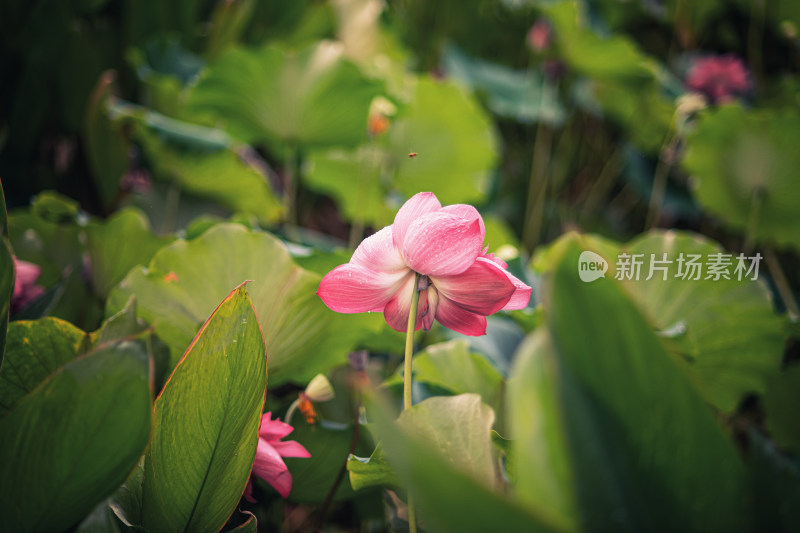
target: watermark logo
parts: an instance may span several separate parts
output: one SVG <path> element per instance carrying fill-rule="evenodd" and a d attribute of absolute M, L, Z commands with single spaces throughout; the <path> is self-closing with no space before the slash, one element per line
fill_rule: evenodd
<path fill-rule="evenodd" d="M 654 278 L 665 281 L 670 278 L 695 281 L 704 280 L 718 281 L 723 280 L 757 280 L 759 275 L 759 267 L 762 257 L 759 252 L 749 257 L 742 253 L 735 255 L 718 252 L 706 254 L 679 253 L 676 257 L 669 257 L 666 252 L 660 254 L 624 253 L 618 255 L 614 270 L 614 279 L 624 281 L 648 281 Z M 608 263 L 603 257 L 592 251 L 583 251 L 579 258 L 578 270 L 580 278 L 583 282 L 591 282 L 605 276 L 609 267 Z"/>
<path fill-rule="evenodd" d="M 608 269 L 608 263 L 603 257 L 596 253 L 591 251 L 583 251 L 580 255 L 578 265 L 578 270 L 580 278 L 583 282 L 592 282 L 604 276 Z"/>

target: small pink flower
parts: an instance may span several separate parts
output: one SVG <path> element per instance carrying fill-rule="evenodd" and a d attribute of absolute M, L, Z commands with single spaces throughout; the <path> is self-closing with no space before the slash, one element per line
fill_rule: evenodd
<path fill-rule="evenodd" d="M 729 101 L 736 97 L 745 96 L 750 89 L 750 77 L 749 72 L 743 62 L 738 58 L 732 55 L 723 56 L 708 56 L 699 58 L 694 61 L 687 73 L 685 83 L 689 90 L 702 93 L 709 99 L 710 103 L 719 104 Z"/>
<path fill-rule="evenodd" d="M 262 417 L 256 454 L 251 474 L 259 477 L 268 483 L 280 493 L 283 498 L 287 498 L 292 488 L 293 479 L 282 457 L 295 457 L 310 458 L 310 454 L 302 445 L 295 441 L 280 441 L 293 431 L 293 427 L 277 419 L 271 421 L 271 412 L 266 412 Z M 255 502 L 252 493 L 252 484 L 249 480 L 244 493 L 245 498 L 251 502 Z"/>
<path fill-rule="evenodd" d="M 11 302 L 11 307 L 12 311 L 24 308 L 25 306 L 45 292 L 44 288 L 35 284 L 41 273 L 41 268 L 36 264 L 21 260 L 13 257 L 15 272 L 15 282 Z"/>
<path fill-rule="evenodd" d="M 552 32 L 550 24 L 545 19 L 538 19 L 530 29 L 527 35 L 527 42 L 531 49 L 537 52 L 541 52 L 549 48 L 551 42 Z"/>
<path fill-rule="evenodd" d="M 420 296 L 415 328 L 431 329 L 434 319 L 446 327 L 466 335 L 484 335 L 486 328 L 486 316 L 503 309 L 521 309 L 527 306 L 531 295 L 531 288 L 509 273 L 506 264 L 483 249 L 485 229 L 481 216 L 473 206 L 460 204 L 443 207 L 432 192 L 416 194 L 400 208 L 393 223 L 364 240 L 355 251 L 349 263 L 336 267 L 323 278 L 317 293 L 331 310 L 344 313 L 374 311 L 383 312 L 387 323 L 397 331 L 406 332 L 416 274 L 420 274 L 418 286 Z"/>

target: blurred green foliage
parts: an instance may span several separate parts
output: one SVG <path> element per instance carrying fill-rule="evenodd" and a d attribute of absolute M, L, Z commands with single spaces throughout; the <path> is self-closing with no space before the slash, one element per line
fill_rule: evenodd
<path fill-rule="evenodd" d="M 421 528 L 432 531 L 795 531 L 800 523 L 800 425 L 795 415 L 798 385 L 800 256 L 798 153 L 800 90 L 800 10 L 796 1 L 564 0 L 301 0 L 286 3 L 258 0 L 8 0 L 0 6 L 0 356 L 0 522 L 8 530 L 99 531 L 158 530 L 179 506 L 183 530 L 269 530 L 405 530 L 409 494 L 418 501 Z M 314 295 L 322 275 L 346 260 L 361 239 L 391 222 L 402 202 L 419 191 L 432 191 L 446 204 L 473 203 L 486 220 L 486 244 L 535 290 L 529 308 L 489 318 L 486 337 L 465 338 L 438 326 L 416 335 L 414 406 L 392 424 L 391 407 L 399 403 L 401 336 L 376 313 L 340 316 Z M 337 398 L 289 421 L 312 457 L 288 459 L 295 489 L 286 503 L 266 483 L 255 482 L 256 503 L 239 501 L 252 443 L 239 432 L 204 458 L 201 447 L 145 449 L 146 442 L 202 442 L 209 418 L 254 414 L 258 402 L 281 417 L 318 372 L 334 380 Z M 738 254 L 762 259 L 757 279 L 615 278 L 621 253 L 660 258 Z M 234 317 L 251 322 L 245 345 L 267 345 L 268 391 L 222 360 L 234 350 Z M 37 265 L 40 296 L 16 308 L 14 257 Z M 575 267 L 583 251 L 598 253 L 609 266 L 604 278 L 586 284 Z M 236 473 L 207 487 L 186 473 L 204 460 L 212 471 L 233 460 Z M 160 485 L 141 485 L 156 456 L 167 467 Z M 193 505 L 213 518 L 192 524 Z M 211 391 L 224 391 L 234 404 L 221 404 Z M 355 350 L 369 350 L 366 362 L 356 363 Z M 368 385 L 382 385 L 380 401 Z M 150 407 L 164 386 L 160 408 Z"/>

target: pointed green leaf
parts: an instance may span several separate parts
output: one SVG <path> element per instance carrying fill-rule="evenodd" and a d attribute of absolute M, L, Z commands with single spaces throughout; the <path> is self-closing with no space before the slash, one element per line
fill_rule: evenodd
<path fill-rule="evenodd" d="M 48 317 L 39 320 L 31 321 L 14 321 L 9 326 L 6 351 L 6 360 L 0 370 L 0 417 L 4 416 L 16 406 L 19 401 L 36 389 L 45 379 L 88 348 L 88 337 L 83 331 L 60 319 Z"/>
<path fill-rule="evenodd" d="M 262 327 L 270 359 L 270 378 L 272 386 L 290 380 L 302 383 L 344 361 L 365 327 L 374 331 L 382 326 L 383 318 L 380 314 L 340 315 L 329 310 L 315 294 L 321 277 L 298 267 L 291 259 L 284 245 L 270 234 L 249 230 L 237 224 L 219 224 L 192 241 L 177 241 L 157 253 L 147 269 L 134 269 L 110 296 L 108 310 L 112 312 L 122 307 L 132 293 L 136 295 L 141 317 L 155 328 L 156 333 L 170 348 L 173 365 L 185 350 L 202 322 L 233 286 L 245 279 L 253 280 L 248 287 Z"/>
<path fill-rule="evenodd" d="M 243 285 L 229 294 L 207 320 L 173 373 L 156 401 L 153 435 L 146 457 L 142 495 L 142 525 L 154 531 L 218 531 L 232 513 L 244 490 L 252 466 L 258 440 L 257 436 L 266 388 L 267 372 L 264 340 L 247 291 Z"/>
<path fill-rule="evenodd" d="M 51 374 L 17 404 L 0 422 L 0 491 L 0 531 L 46 531 L 67 529 L 79 521 L 123 482 L 140 457 L 149 437 L 151 422 L 151 392 L 148 385 L 147 359 L 139 347 L 132 343 L 121 343 L 74 359 Z"/>
<path fill-rule="evenodd" d="M 367 113 L 370 102 L 380 89 L 379 84 L 366 78 L 355 65 L 344 57 L 342 45 L 324 40 L 297 52 L 288 52 L 271 44 L 256 50 L 232 49 L 218 59 L 192 93 L 192 104 L 195 108 L 213 113 L 226 122 L 234 135 L 249 143 L 266 143 L 280 141 L 290 144 L 315 145 L 354 145 L 366 138 Z"/>
<path fill-rule="evenodd" d="M 578 266 L 582 245 L 581 236 L 569 235 L 556 244 L 550 254 L 551 268 L 545 272 L 541 291 L 547 316 L 547 330 L 555 357 L 558 397 L 518 407 L 540 413 L 528 423 L 551 419 L 557 412 L 548 406 L 556 402 L 563 416 L 575 484 L 574 495 L 581 513 L 581 523 L 593 530 L 638 531 L 650 529 L 705 531 L 710 529 L 741 530 L 750 520 L 743 483 L 745 479 L 744 467 L 732 439 L 723 432 L 710 409 L 706 406 L 676 362 L 668 353 L 628 295 L 612 278 L 602 278 L 586 284 L 578 276 Z M 559 429 L 559 424 L 547 424 L 539 434 L 543 439 Z M 556 433 L 556 439 L 542 445 L 558 448 L 563 437 Z M 521 472 L 515 477 L 536 475 L 536 472 Z M 527 464 L 536 464 L 533 456 Z M 536 433 L 522 429 L 529 436 Z"/>
<path fill-rule="evenodd" d="M 534 510 L 564 531 L 576 531 L 579 519 L 573 479 L 573 465 L 567 444 L 566 426 L 558 388 L 559 379 L 558 366 L 550 339 L 544 328 L 540 328 L 522 342 L 517 352 L 508 383 L 507 418 L 512 438 L 510 443 L 513 462 L 508 466 L 516 498 L 527 507 Z"/>

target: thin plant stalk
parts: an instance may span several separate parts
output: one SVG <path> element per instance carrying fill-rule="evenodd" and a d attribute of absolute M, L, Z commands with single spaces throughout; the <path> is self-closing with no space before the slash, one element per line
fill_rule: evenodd
<path fill-rule="evenodd" d="M 299 176 L 297 157 L 297 149 L 295 145 L 290 145 L 287 150 L 286 162 L 284 172 L 284 190 L 287 207 L 287 221 L 291 227 L 298 224 L 297 213 L 297 192 Z"/>
<path fill-rule="evenodd" d="M 764 249 L 766 263 L 774 282 L 788 313 L 789 317 L 793 322 L 800 319 L 800 310 L 795 299 L 791 288 L 785 275 L 775 252 L 770 248 Z"/>
<path fill-rule="evenodd" d="M 375 142 L 370 138 L 370 150 L 365 159 L 359 165 L 356 193 L 356 205 L 361 206 L 365 200 L 364 195 L 364 188 L 369 185 L 364 183 L 365 179 L 366 171 L 365 167 L 370 163 L 369 159 L 371 155 L 371 149 Z M 365 225 L 363 217 L 359 212 L 352 221 L 349 234 L 348 245 L 351 250 L 355 249 L 357 245 L 362 239 Z"/>
<path fill-rule="evenodd" d="M 175 182 L 171 182 L 168 188 L 165 203 L 164 216 L 161 229 L 163 234 L 167 234 L 173 232 L 177 224 L 177 214 L 180 201 L 180 189 Z"/>
<path fill-rule="evenodd" d="M 645 230 L 649 230 L 653 228 L 660 218 L 666 191 L 667 179 L 672 166 L 672 155 L 668 153 L 673 149 L 674 139 L 669 137 L 665 140 L 664 147 L 660 153 L 657 165 L 655 171 L 654 179 L 646 221 Z"/>
<path fill-rule="evenodd" d="M 764 196 L 764 190 L 758 189 L 753 193 L 745 235 L 743 246 L 744 252 L 750 252 L 754 245 L 762 209 Z"/>
<path fill-rule="evenodd" d="M 553 135 L 552 129 L 540 121 L 534 143 L 528 195 L 523 231 L 523 243 L 528 251 L 532 252 L 538 243 L 543 224 L 544 210 L 547 188 L 548 169 Z"/>
<path fill-rule="evenodd" d="M 621 148 L 617 148 L 607 160 L 594 183 L 590 188 L 583 202 L 583 206 L 581 210 L 581 214 L 584 219 L 590 216 L 601 202 L 606 199 L 609 192 L 618 178 L 621 164 Z"/>
<path fill-rule="evenodd" d="M 419 274 L 415 274 L 415 278 L 413 286 L 413 291 L 406 334 L 404 365 L 403 396 L 403 410 L 409 409 L 412 405 L 412 363 L 414 335 L 419 298 L 419 291 L 418 286 L 419 278 Z M 416 508 L 409 492 L 407 500 L 409 531 L 412 533 L 417 533 L 416 516 Z"/>

